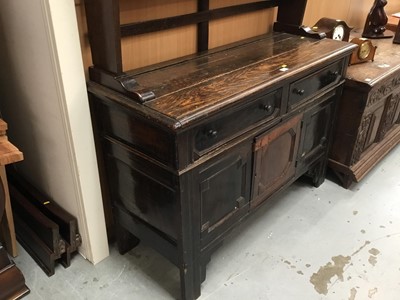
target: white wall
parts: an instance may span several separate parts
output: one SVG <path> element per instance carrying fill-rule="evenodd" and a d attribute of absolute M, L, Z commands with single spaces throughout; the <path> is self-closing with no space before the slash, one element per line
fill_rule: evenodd
<path fill-rule="evenodd" d="M 9 125 L 8 135 L 12 141 L 24 154 L 25 160 L 17 165 L 18 169 L 38 187 L 78 219 L 79 230 L 84 241 L 80 251 L 90 262 L 97 263 L 108 255 L 108 247 L 98 174 L 85 83 L 74 4 L 74 0 L 0 0 L 0 107 L 4 119 Z"/>

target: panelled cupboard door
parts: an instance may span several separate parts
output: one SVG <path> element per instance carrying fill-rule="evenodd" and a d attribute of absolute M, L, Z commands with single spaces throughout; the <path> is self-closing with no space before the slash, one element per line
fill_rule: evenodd
<path fill-rule="evenodd" d="M 256 206 L 291 179 L 295 176 L 296 170 L 296 159 L 299 145 L 302 115 L 297 115 L 271 131 L 265 133 L 255 139 L 254 148 L 253 186 L 252 207 Z"/>
<path fill-rule="evenodd" d="M 248 213 L 250 192 L 251 158 L 251 144 L 247 142 L 230 150 L 228 155 L 219 155 L 200 168 L 197 174 L 199 178 L 197 187 L 200 207 L 201 231 L 202 244 L 204 245 L 226 230 L 240 217 Z"/>
<path fill-rule="evenodd" d="M 298 159 L 297 169 L 300 174 L 311 164 L 318 160 L 322 155 L 326 155 L 327 151 L 329 136 L 331 131 L 334 108 L 334 99 L 332 96 L 331 98 L 310 110 L 305 113 L 302 123 L 302 138 L 300 143 Z"/>
<path fill-rule="evenodd" d="M 380 101 L 367 110 L 362 117 L 362 119 L 358 129 L 358 133 L 355 146 L 353 150 L 353 153 L 351 161 L 351 165 L 353 165 L 359 161 L 360 161 L 362 153 L 369 148 L 372 144 L 379 140 L 379 136 L 378 131 L 379 127 L 382 117 L 385 105 L 385 101 Z"/>

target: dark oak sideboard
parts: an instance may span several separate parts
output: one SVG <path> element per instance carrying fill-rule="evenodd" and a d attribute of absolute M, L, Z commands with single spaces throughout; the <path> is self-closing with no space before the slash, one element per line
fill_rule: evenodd
<path fill-rule="evenodd" d="M 206 275 L 205 269 L 213 251 L 219 246 L 230 231 L 259 207 L 304 174 L 309 175 L 317 187 L 324 181 L 336 104 L 341 95 L 344 77 L 354 45 L 329 39 L 319 40 L 278 32 L 136 71 L 129 71 L 124 76 L 135 79 L 135 93 L 152 96 L 147 101 L 140 101 L 94 82 L 89 82 L 88 87 L 100 172 L 105 199 L 111 201 L 117 229 L 117 239 L 121 253 L 127 251 L 141 240 L 156 249 L 180 269 L 182 298 L 193 299 L 200 295 L 200 286 Z"/>
<path fill-rule="evenodd" d="M 346 77 L 343 94 L 338 109 L 338 118 L 334 133 L 334 140 L 329 161 L 330 168 L 334 170 L 340 179 L 343 187 L 349 188 L 353 182 L 358 182 L 393 148 L 400 142 L 400 45 L 393 44 L 391 39 L 372 40 L 377 49 L 374 61 L 355 65 L 349 66 Z"/>

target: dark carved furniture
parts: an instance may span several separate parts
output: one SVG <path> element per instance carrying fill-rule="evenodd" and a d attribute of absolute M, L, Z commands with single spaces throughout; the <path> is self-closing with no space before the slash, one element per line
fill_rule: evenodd
<path fill-rule="evenodd" d="M 334 135 L 334 140 L 329 165 L 340 177 L 344 187 L 348 188 L 354 181 L 358 182 L 394 147 L 400 142 L 400 59 L 398 55 L 400 49 L 400 45 L 393 44 L 391 40 L 374 40 L 374 44 L 377 45 L 377 53 L 374 61 L 348 67 L 343 96 L 338 107 L 338 119 Z"/>
<path fill-rule="evenodd" d="M 118 41 L 115 37 L 126 29 L 113 28 L 118 18 L 103 20 L 112 7 L 105 10 L 86 2 L 94 65 L 91 69 L 88 89 L 105 209 L 112 207 L 119 249 L 122 254 L 142 241 L 154 248 L 176 265 L 180 271 L 182 299 L 194 299 L 200 295 L 200 286 L 206 275 L 206 266 L 213 252 L 224 240 L 229 232 L 257 209 L 304 174 L 309 175 L 317 187 L 324 181 L 336 104 L 340 96 L 344 76 L 354 45 L 329 39 L 319 40 L 281 32 L 309 34 L 300 26 L 307 1 L 258 1 L 259 5 L 275 5 L 279 7 L 275 32 L 208 51 L 200 37 L 201 53 L 138 70 L 122 72 L 118 43 L 104 43 L 107 39 Z M 197 15 L 203 24 L 209 21 L 203 16 L 216 16 L 203 7 L 203 11 Z M 112 1 L 98 1 L 105 5 L 111 5 Z M 156 27 L 169 22 L 154 22 Z M 199 26 L 199 36 L 206 28 Z M 235 8 L 223 12 L 237 12 Z"/>

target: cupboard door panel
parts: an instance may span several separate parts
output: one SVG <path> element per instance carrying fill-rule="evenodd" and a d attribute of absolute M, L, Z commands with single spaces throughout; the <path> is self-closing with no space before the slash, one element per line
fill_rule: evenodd
<path fill-rule="evenodd" d="M 358 134 L 356 142 L 353 153 L 351 164 L 352 165 L 356 163 L 361 159 L 362 153 L 366 150 L 375 142 L 379 139 L 378 130 L 384 108 L 384 103 L 381 103 L 376 109 L 369 113 L 364 115 L 360 125 L 358 129 Z"/>
<path fill-rule="evenodd" d="M 248 207 L 250 192 L 249 183 L 250 185 L 251 153 L 251 149 L 250 145 L 246 143 L 244 147 L 231 151 L 230 155 L 217 158 L 209 163 L 203 168 L 199 172 L 200 179 L 198 185 L 200 203 L 201 219 L 201 229 L 203 242 L 208 241 L 215 235 L 228 228 L 231 223 L 239 217 L 248 212 Z"/>
<path fill-rule="evenodd" d="M 393 97 L 397 104 L 396 112 L 394 113 L 393 124 L 393 125 L 396 124 L 400 124 L 400 94 L 397 94 Z"/>
<path fill-rule="evenodd" d="M 331 127 L 332 129 L 332 120 L 334 108 L 334 102 L 332 98 L 327 101 L 323 103 L 304 114 L 304 118 L 302 126 L 302 138 L 300 143 L 297 168 L 298 170 L 298 174 L 304 173 L 304 171 L 309 165 L 313 163 L 326 153 L 328 148 L 328 143 Z"/>
<path fill-rule="evenodd" d="M 400 112 L 400 93 L 393 95 L 387 99 L 385 107 L 378 132 L 376 140 L 378 142 L 383 140 L 387 132 L 389 132 L 396 123 L 398 120 Z"/>
<path fill-rule="evenodd" d="M 298 115 L 275 129 L 256 138 L 254 146 L 254 167 L 253 174 L 254 178 L 253 189 L 253 198 L 252 207 L 257 205 L 295 176 L 296 167 L 295 164 L 298 150 L 302 115 Z"/>

